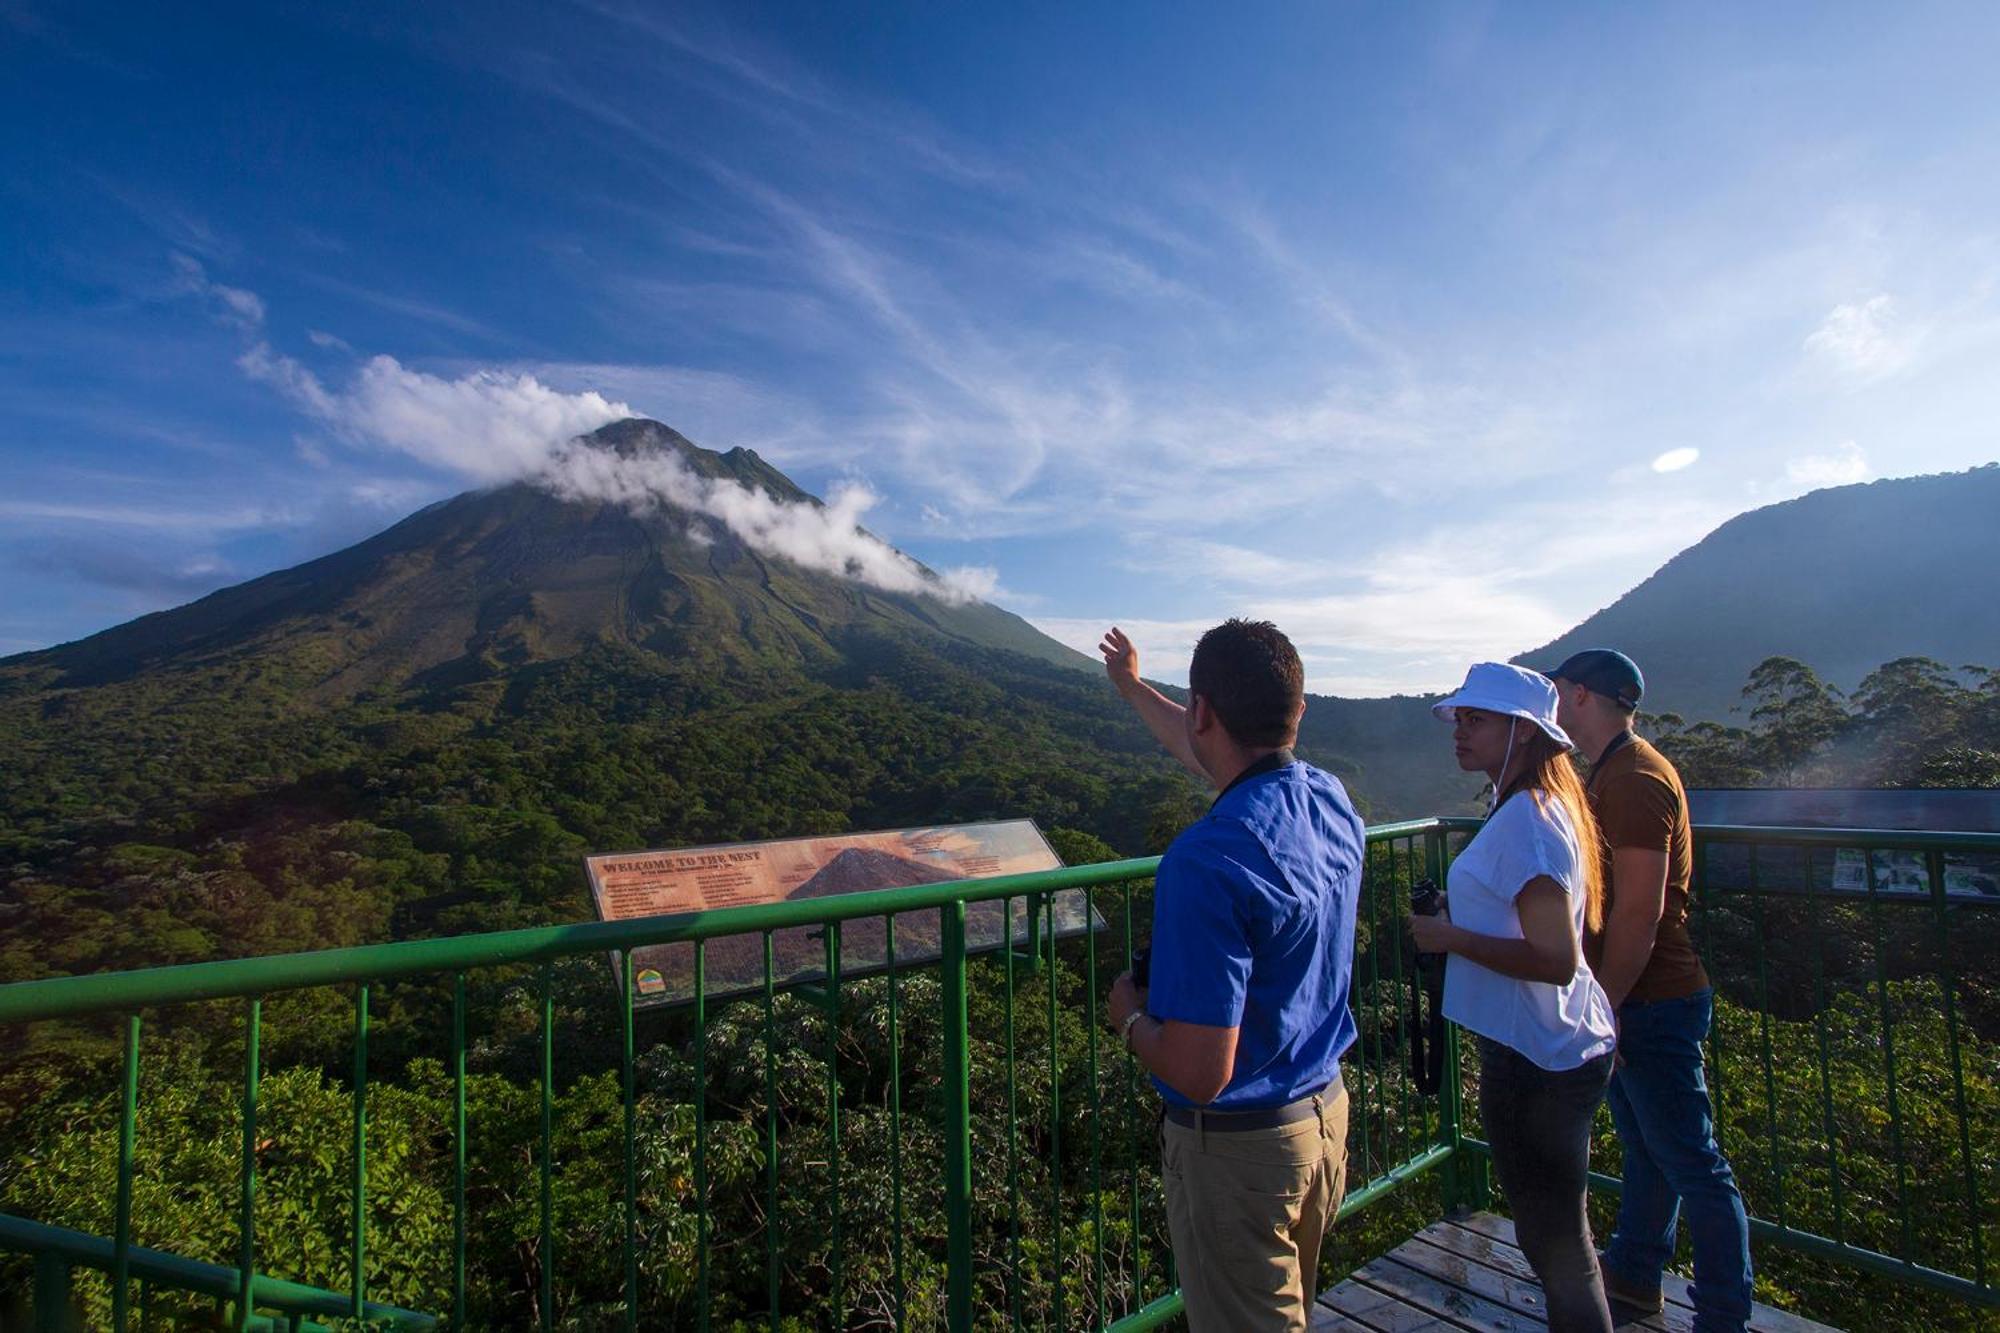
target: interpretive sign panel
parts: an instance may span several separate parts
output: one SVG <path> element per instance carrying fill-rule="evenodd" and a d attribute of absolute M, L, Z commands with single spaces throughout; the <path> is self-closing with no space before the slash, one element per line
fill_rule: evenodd
<path fill-rule="evenodd" d="M 593 856 L 585 861 L 599 918 L 621 920 L 1056 869 L 1063 865 L 1031 819 Z M 711 939 L 704 949 L 705 989 L 710 996 L 762 990 L 766 983 L 763 934 Z M 693 996 L 693 945 L 652 946 L 634 952 L 635 1004 L 652 1005 L 685 1001 Z M 772 931 L 770 984 L 777 987 L 825 979 L 828 973 L 828 933 L 815 926 Z M 839 974 L 843 979 L 885 968 L 889 943 L 884 917 L 846 921 L 838 932 Z M 1016 900 L 1008 923 L 1001 902 L 973 903 L 967 909 L 967 948 L 996 949 L 1010 937 L 1024 941 L 1030 934 L 1025 900 Z M 940 954 L 939 912 L 929 909 L 895 915 L 895 952 L 898 966 L 935 960 Z M 1055 895 L 1054 924 L 1058 937 L 1101 926 L 1079 889 Z"/>

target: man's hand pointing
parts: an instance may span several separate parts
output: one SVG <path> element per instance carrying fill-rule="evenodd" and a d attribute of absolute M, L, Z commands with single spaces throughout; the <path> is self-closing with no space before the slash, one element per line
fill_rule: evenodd
<path fill-rule="evenodd" d="M 1108 678 L 1123 697 L 1140 685 L 1139 668 L 1139 654 L 1137 648 L 1121 630 L 1114 626 L 1105 632 L 1099 648 L 1104 657 Z"/>

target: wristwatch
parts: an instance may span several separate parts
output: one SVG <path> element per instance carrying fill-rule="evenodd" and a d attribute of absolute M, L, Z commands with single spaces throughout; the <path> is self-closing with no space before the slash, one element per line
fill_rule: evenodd
<path fill-rule="evenodd" d="M 1135 1025 L 1144 1015 L 1143 1011 L 1135 1009 L 1123 1022 L 1120 1027 L 1120 1035 L 1121 1041 L 1128 1050 L 1132 1049 L 1131 1035 Z"/>

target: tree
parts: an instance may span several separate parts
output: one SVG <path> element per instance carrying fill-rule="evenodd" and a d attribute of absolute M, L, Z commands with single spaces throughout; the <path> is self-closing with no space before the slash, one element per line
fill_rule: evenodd
<path fill-rule="evenodd" d="M 1975 696 L 1959 684 L 1946 666 L 1927 657 L 1903 657 L 1884 664 L 1864 679 L 1854 695 L 1858 729 L 1873 745 L 1876 775 L 1893 781 L 1920 768 L 1932 754 L 1952 744 Z"/>
<path fill-rule="evenodd" d="M 1657 748 L 1673 763 L 1686 786 L 1697 788 L 1725 788 L 1758 786 L 1763 776 L 1749 755 L 1754 740 L 1748 731 L 1712 722 L 1685 723 L 1677 714 L 1665 713 L 1651 719 L 1652 738 Z"/>
<path fill-rule="evenodd" d="M 1840 700 L 1839 691 L 1822 681 L 1810 667 L 1793 658 L 1776 656 L 1765 659 L 1752 672 L 1741 695 L 1752 705 L 1750 716 L 1753 726 L 1755 764 L 1776 779 L 1776 785 L 1801 785 L 1806 764 L 1848 725 L 1848 715 Z"/>
<path fill-rule="evenodd" d="M 1939 751 L 1924 758 L 1906 779 L 1903 785 L 1920 788 L 1945 789 L 2000 789 L 2000 751 L 1979 749 L 1967 746 L 1956 746 Z"/>

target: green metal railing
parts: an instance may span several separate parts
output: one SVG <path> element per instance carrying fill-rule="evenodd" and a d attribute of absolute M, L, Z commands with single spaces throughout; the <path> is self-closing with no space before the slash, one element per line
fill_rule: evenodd
<path fill-rule="evenodd" d="M 160 1291 L 190 1292 L 226 1305 L 232 1328 L 315 1327 L 314 1319 L 361 1318 L 390 1329 L 502 1321 L 471 1309 L 470 1239 L 482 1225 L 468 1198 L 468 973 L 531 977 L 538 1093 L 534 1267 L 521 1322 L 549 1330 L 567 1315 L 556 1203 L 556 967 L 569 958 L 612 956 L 622 1145 L 620 1290 L 592 1293 L 595 1309 L 637 1328 L 646 1299 L 640 1266 L 658 1216 L 642 1216 L 637 1152 L 642 1054 L 634 1003 L 633 951 L 671 943 L 692 951 L 693 1003 L 679 1016 L 692 1126 L 693 1300 L 670 1321 L 706 1330 L 719 1302 L 718 1255 L 730 1256 L 732 1314 L 779 1327 L 794 1303 L 819 1299 L 831 1325 L 1155 1328 L 1180 1312 L 1146 1132 L 1158 1105 L 1148 1083 L 1098 1020 L 1106 983 L 1130 962 L 1145 923 L 1154 859 L 623 922 L 561 926 L 0 986 L 0 1023 L 125 1015 L 114 1228 L 108 1241 L 12 1218 L 0 1219 L 0 1248 L 34 1256 L 36 1319 L 54 1329 L 71 1316 L 71 1271 L 91 1269 L 109 1278 L 113 1327 L 130 1328 Z M 1947 858 L 2000 853 L 2000 836 L 1712 829 L 1701 831 L 1700 940 L 1711 959 L 1752 975 L 1763 1044 L 1747 1084 L 1733 1042 L 1714 1043 L 1712 1085 L 1725 1111 L 1760 1090 L 1767 1115 L 1768 1182 L 1746 1177 L 1761 1238 L 1989 1306 L 1993 1133 L 1967 1097 L 1994 1073 L 1966 1065 L 1958 919 L 2000 904 L 1947 893 Z M 1405 1039 L 1411 981 L 1402 921 L 1416 879 L 1443 879 L 1452 850 L 1479 821 L 1434 818 L 1372 829 L 1358 923 L 1353 996 L 1361 1036 L 1345 1062 L 1351 1105 L 1348 1216 L 1436 1168 L 1448 1204 L 1483 1200 L 1487 1147 L 1461 1120 L 1461 1066 L 1454 1031 L 1439 1095 L 1420 1096 L 1407 1068 Z M 345 1291 L 305 1287 L 258 1271 L 260 1023 L 267 998 L 324 987 L 353 987 L 352 1133 Z M 242 1005 L 242 1141 L 234 1267 L 179 1258 L 134 1244 L 132 1192 L 144 1013 L 218 999 Z M 369 1231 L 369 1003 L 391 983 L 430 988 L 450 1013 L 451 1277 L 425 1314 L 368 1300 L 369 1249 L 398 1241 Z M 1845 913 L 1870 924 L 1901 1243 L 1883 1245 L 1855 1208 L 1856 1175 L 1832 1075 L 1842 1067 L 1828 1006 L 1856 965 L 1825 966 L 1823 936 Z M 1881 918 L 1912 906 L 1928 913 L 1951 1067 L 1943 1100 L 1898 1078 L 1893 1007 L 1907 1002 L 1908 959 L 1891 960 Z M 1825 1165 L 1836 1201 L 1829 1235 L 1815 1229 L 1785 1186 L 1807 1174 L 1779 1087 L 1794 1052 L 1774 1050 L 1772 1022 L 1817 1023 Z M 1958 1173 L 1952 1199 L 1968 1243 L 1943 1245 L 1931 1214 L 1921 1244 L 1912 1217 L 1938 1189 L 1911 1176 L 1910 1150 L 1926 1151 L 1939 1114 L 1952 1126 Z M 762 1060 L 761 1103 L 715 1093 L 717 1025 L 741 1020 Z M 761 986 L 726 1000 L 708 995 L 710 946 L 748 936 L 761 959 Z M 856 1157 L 848 1125 L 888 1124 L 887 1217 L 859 1233 L 848 1211 L 869 1203 L 878 1165 Z M 822 932 L 823 973 L 802 987 L 775 965 L 774 938 L 799 926 Z M 779 1090 L 799 1058 L 820 1066 L 823 1103 L 789 1130 Z M 1878 859 L 1913 852 L 1932 870 L 1927 895 L 1878 885 Z M 755 1177 L 717 1186 L 718 1134 L 754 1137 Z M 884 1067 L 859 1067 L 851 1030 L 863 1016 L 886 1024 Z M 898 959 L 898 924 L 935 921 L 936 958 Z M 780 1059 L 780 1006 L 809 1002 L 821 1016 Z M 1859 888 L 1818 884 L 1811 858 L 1833 860 L 1863 858 Z M 843 960 L 843 934 L 880 920 L 884 956 Z M 1059 904 L 1082 896 L 1104 929 L 1059 933 Z M 967 944 L 969 914 L 998 915 L 1000 947 L 983 954 Z M 1794 917 L 1811 946 L 1772 960 L 1764 942 Z M 811 1217 L 785 1206 L 802 1173 L 814 1180 Z M 745 1285 L 742 1257 L 762 1246 L 762 1280 Z M 1779 853 L 1805 857 L 1805 875 L 1776 873 Z M 935 1233 L 909 1220 L 918 1208 L 941 1218 Z M 1925 1131 L 1910 1125 L 1913 1101 L 1924 1099 Z M 918 1021 L 936 1036 L 906 1051 Z M 800 1124 L 825 1137 L 808 1154 Z M 1741 1172 L 1753 1155 L 1729 1141 Z M 925 1010 L 910 1009 L 921 977 Z"/>
<path fill-rule="evenodd" d="M 2000 1044 L 1967 1030 L 1968 971 L 1990 1034 L 2000 1022 L 1995 986 L 2000 984 L 2000 834 L 1711 826 L 1696 828 L 1692 932 L 1719 995 L 1718 1018 L 1705 1054 L 1711 1098 L 1718 1106 L 1718 1132 L 1750 1209 L 1752 1239 L 1985 1307 L 2000 1307 L 1991 1254 L 2000 1230 Z M 1591 1187 L 1616 1195 L 1620 1178 L 1595 1170 Z M 1469 1156 L 1491 1158 L 1487 1142 L 1467 1134 Z M 1918 1039 L 1930 1040 L 1927 1051 L 1900 1049 Z"/>

